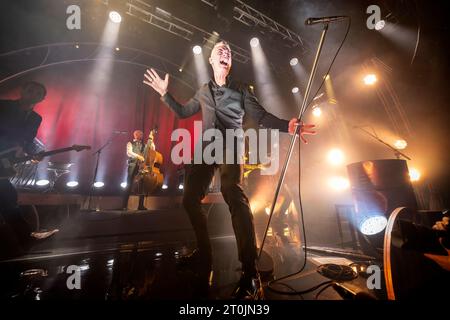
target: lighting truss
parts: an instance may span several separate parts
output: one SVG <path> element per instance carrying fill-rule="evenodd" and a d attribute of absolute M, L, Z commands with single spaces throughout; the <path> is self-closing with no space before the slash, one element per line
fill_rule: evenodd
<path fill-rule="evenodd" d="M 284 40 L 288 42 L 290 46 L 294 47 L 298 47 L 302 49 L 305 54 L 307 51 L 307 46 L 299 35 L 293 31 L 285 27 L 279 23 L 253 8 L 246 4 L 240 0 L 236 0 L 236 5 L 233 10 L 234 14 L 233 18 L 238 21 L 249 27 L 254 27 L 259 26 L 269 30 L 277 34 Z M 204 3 L 212 7 L 216 7 L 217 0 L 200 0 Z"/>
<path fill-rule="evenodd" d="M 170 13 L 157 7 L 155 7 L 141 0 L 127 0 L 125 4 L 128 15 L 132 16 L 144 22 L 182 38 L 191 42 L 195 34 L 201 34 L 206 46 L 211 49 L 214 44 L 208 39 L 214 38 L 212 33 L 210 33 L 200 28 L 174 16 Z M 233 60 L 246 64 L 250 59 L 250 53 L 246 50 L 229 42 L 232 52 Z M 108 0 L 101 0 L 106 5 L 110 4 Z"/>

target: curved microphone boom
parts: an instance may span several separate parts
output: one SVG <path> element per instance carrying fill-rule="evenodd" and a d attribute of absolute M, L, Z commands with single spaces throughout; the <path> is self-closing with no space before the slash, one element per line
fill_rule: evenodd
<path fill-rule="evenodd" d="M 330 16 L 328 17 L 310 18 L 309 17 L 306 21 L 305 19 L 305 25 L 312 25 L 320 23 L 326 23 L 342 21 L 349 18 L 347 17 L 349 16 Z"/>

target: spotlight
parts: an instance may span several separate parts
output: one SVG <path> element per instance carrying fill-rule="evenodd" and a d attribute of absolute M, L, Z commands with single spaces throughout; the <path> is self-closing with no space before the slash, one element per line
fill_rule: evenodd
<path fill-rule="evenodd" d="M 119 185 L 124 189 L 127 187 L 127 182 L 123 182 Z"/>
<path fill-rule="evenodd" d="M 299 88 L 297 87 L 293 87 L 291 91 L 294 95 L 295 94 L 299 92 Z"/>
<path fill-rule="evenodd" d="M 329 179 L 329 183 L 328 181 L 330 187 L 338 191 L 341 191 L 349 188 L 350 184 L 350 183 L 348 180 L 348 179 L 341 177 L 333 177 Z"/>
<path fill-rule="evenodd" d="M 184 70 L 181 68 L 179 68 L 178 71 L 181 72 Z"/>
<path fill-rule="evenodd" d="M 66 187 L 67 186 L 71 188 L 75 187 L 79 185 L 78 181 L 70 181 L 66 183 Z"/>
<path fill-rule="evenodd" d="M 405 149 L 407 146 L 407 142 L 405 140 L 399 139 L 401 140 L 396 140 L 394 144 L 394 147 L 399 150 Z"/>
<path fill-rule="evenodd" d="M 255 37 L 251 39 L 250 42 L 251 47 L 257 47 L 259 44 L 259 39 Z"/>
<path fill-rule="evenodd" d="M 344 159 L 344 153 L 339 149 L 333 149 L 328 152 L 328 156 L 327 157 L 329 162 L 333 165 L 339 165 L 343 163 Z"/>
<path fill-rule="evenodd" d="M 413 168 L 412 167 L 409 171 L 410 180 L 413 182 L 421 180 L 420 179 L 421 175 L 420 171 L 416 170 L 418 169 Z"/>
<path fill-rule="evenodd" d="M 184 189 L 184 185 L 182 184 L 181 183 L 178 187 L 178 189 L 183 190 Z"/>
<path fill-rule="evenodd" d="M 268 215 L 270 215 L 270 207 L 266 207 L 265 209 L 265 213 Z"/>
<path fill-rule="evenodd" d="M 384 230 L 387 224 L 387 220 L 385 216 L 381 214 L 371 214 L 373 215 L 366 216 L 361 219 L 360 218 L 359 226 L 359 230 L 365 235 L 373 235 L 378 233 Z"/>
<path fill-rule="evenodd" d="M 122 20 L 122 18 L 120 14 L 116 11 L 112 11 L 109 13 L 109 17 L 112 22 L 116 23 L 120 23 Z"/>
<path fill-rule="evenodd" d="M 79 44 L 75 44 L 75 48 L 79 49 L 80 48 Z"/>
<path fill-rule="evenodd" d="M 315 107 L 313 107 L 312 112 L 312 114 L 316 117 L 320 117 L 322 113 L 321 108 L 317 106 Z"/>
<path fill-rule="evenodd" d="M 103 182 L 98 181 L 94 183 L 93 186 L 97 188 L 102 188 L 104 186 L 104 182 Z"/>
<path fill-rule="evenodd" d="M 294 57 L 294 59 L 293 57 L 290 61 L 290 65 L 293 66 L 297 65 L 298 63 L 298 59 Z"/>
<path fill-rule="evenodd" d="M 37 187 L 38 186 L 45 186 L 49 184 L 50 183 L 49 180 L 43 179 L 39 180 L 36 182 Z"/>
<path fill-rule="evenodd" d="M 375 25 L 375 30 L 379 31 L 383 29 L 384 28 L 386 23 L 385 22 L 384 20 L 382 20 L 378 21 Z"/>
<path fill-rule="evenodd" d="M 120 51 L 120 48 L 118 47 L 115 48 L 116 51 Z"/>
<path fill-rule="evenodd" d="M 195 45 L 192 50 L 193 50 L 193 53 L 198 55 L 202 53 L 202 49 L 201 46 L 197 45 Z"/>
<path fill-rule="evenodd" d="M 168 187 L 165 183 L 164 185 L 163 183 L 162 188 L 164 190 L 168 189 Z"/>
<path fill-rule="evenodd" d="M 364 83 L 367 85 L 374 85 L 377 81 L 378 80 L 375 74 L 367 74 L 363 79 Z"/>

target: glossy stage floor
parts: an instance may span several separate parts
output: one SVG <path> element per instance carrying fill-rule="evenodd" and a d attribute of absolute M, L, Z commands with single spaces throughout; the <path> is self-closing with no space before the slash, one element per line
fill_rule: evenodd
<path fill-rule="evenodd" d="M 34 245 L 29 251 L 3 258 L 0 262 L 0 300 L 30 299 L 35 300 L 159 300 L 209 299 L 213 300 L 230 299 L 240 274 L 235 240 L 226 206 L 219 204 L 209 204 L 206 209 L 210 211 L 209 229 L 212 240 L 214 256 L 212 276 L 205 291 L 204 282 L 200 282 L 192 271 L 177 268 L 177 259 L 194 248 L 193 233 L 186 216 L 181 208 L 147 211 L 75 211 L 59 221 L 60 232 L 50 239 Z M 265 248 L 265 257 L 270 256 L 273 263 L 274 275 L 263 277 L 264 299 L 315 299 L 340 300 L 344 298 L 354 298 L 357 293 L 366 298 L 383 298 L 383 290 L 368 290 L 366 284 L 367 278 L 362 276 L 338 286 L 331 286 L 325 289 L 316 297 L 320 289 L 303 294 L 286 295 L 273 292 L 267 286 L 267 281 L 296 271 L 303 265 L 304 257 L 298 225 L 287 220 L 277 229 L 275 221 Z M 301 273 L 274 287 L 282 291 L 304 290 L 329 280 L 316 271 L 318 265 L 339 257 L 347 262 L 367 261 L 367 257 L 312 246 L 308 251 L 306 267 Z M 265 225 L 263 220 L 254 219 L 259 242 Z M 80 278 L 75 278 L 78 269 Z"/>

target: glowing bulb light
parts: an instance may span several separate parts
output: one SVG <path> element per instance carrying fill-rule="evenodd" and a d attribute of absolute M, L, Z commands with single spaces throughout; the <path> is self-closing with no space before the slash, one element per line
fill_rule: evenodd
<path fill-rule="evenodd" d="M 122 18 L 120 14 L 116 11 L 112 11 L 109 13 L 109 17 L 112 22 L 116 23 L 120 23 L 122 20 Z"/>
<path fill-rule="evenodd" d="M 197 45 L 195 45 L 192 50 L 193 50 L 193 53 L 197 55 L 201 54 L 202 53 L 202 49 L 201 46 Z"/>
<path fill-rule="evenodd" d="M 67 186 L 72 188 L 77 186 L 79 185 L 78 181 L 70 181 L 66 183 Z"/>
<path fill-rule="evenodd" d="M 259 39 L 255 37 L 251 39 L 250 42 L 251 47 L 257 47 L 259 44 Z"/>
<path fill-rule="evenodd" d="M 394 147 L 399 150 L 405 149 L 407 146 L 407 142 L 404 140 L 403 140 L 399 139 L 401 140 L 396 140 L 394 144 Z"/>
<path fill-rule="evenodd" d="M 322 113 L 321 108 L 319 107 L 314 107 L 312 110 L 312 114 L 316 117 L 320 117 Z"/>
<path fill-rule="evenodd" d="M 412 167 L 409 171 L 410 180 L 413 182 L 421 180 L 420 179 L 421 175 L 420 171 L 416 170 L 418 169 L 413 168 Z"/>
<path fill-rule="evenodd" d="M 378 80 L 376 75 L 374 74 L 367 74 L 363 79 L 364 83 L 367 85 L 374 85 Z"/>
<path fill-rule="evenodd" d="M 329 162 L 333 165 L 339 165 L 343 163 L 344 161 L 344 153 L 339 149 L 333 149 L 328 152 L 328 156 L 327 157 Z"/>

